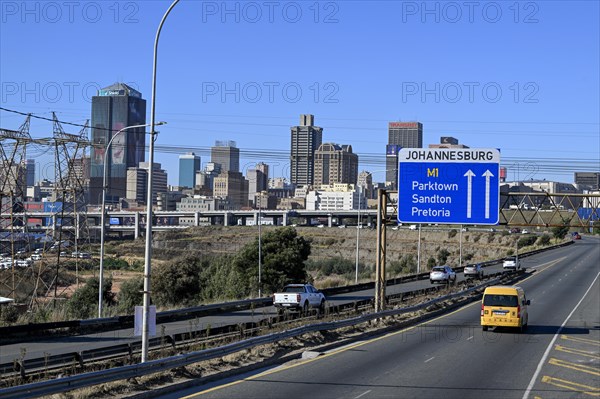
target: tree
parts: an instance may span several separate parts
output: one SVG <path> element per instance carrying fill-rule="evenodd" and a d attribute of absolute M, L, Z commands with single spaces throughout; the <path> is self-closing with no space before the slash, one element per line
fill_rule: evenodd
<path fill-rule="evenodd" d="M 128 314 L 132 314 L 136 306 L 141 306 L 143 303 L 143 279 L 140 275 L 131 279 L 126 280 L 122 285 L 118 297 L 118 305 L 120 312 Z"/>
<path fill-rule="evenodd" d="M 152 297 L 158 306 L 180 305 L 191 305 L 198 301 L 201 289 L 200 280 L 200 275 L 202 270 L 203 264 L 198 257 L 189 255 L 176 258 L 170 262 L 161 265 L 157 267 L 152 280 Z"/>
<path fill-rule="evenodd" d="M 84 319 L 93 317 L 97 311 L 98 307 L 99 287 L 99 280 L 97 277 L 93 277 L 88 279 L 85 285 L 75 291 L 71 298 L 67 302 L 67 311 L 70 316 L 76 319 Z M 104 281 L 103 288 L 103 305 L 107 306 L 111 306 L 115 304 L 115 293 L 112 292 L 112 279 L 109 278 Z"/>
<path fill-rule="evenodd" d="M 265 295 L 275 292 L 288 283 L 296 283 L 305 282 L 307 278 L 306 268 L 304 264 L 311 252 L 310 243 L 302 237 L 298 236 L 296 230 L 290 226 L 268 232 L 262 235 L 262 265 L 261 272 L 262 290 Z M 243 247 L 233 259 L 233 263 L 245 280 L 247 289 L 246 296 L 255 295 L 258 291 L 258 239 Z"/>

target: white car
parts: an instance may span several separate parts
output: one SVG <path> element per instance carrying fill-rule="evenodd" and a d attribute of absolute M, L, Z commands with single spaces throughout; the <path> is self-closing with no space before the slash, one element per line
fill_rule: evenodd
<path fill-rule="evenodd" d="M 518 257 L 516 256 L 508 256 L 503 262 L 503 269 L 506 270 L 519 270 L 521 267 L 520 261 Z"/>
<path fill-rule="evenodd" d="M 448 284 L 456 281 L 456 274 L 451 267 L 446 265 L 444 266 L 434 266 L 431 271 L 429 279 L 431 284 L 438 283 L 444 283 Z"/>
<path fill-rule="evenodd" d="M 417 230 L 417 225 L 413 225 L 415 224 L 409 226 L 409 230 Z"/>
<path fill-rule="evenodd" d="M 469 265 L 465 266 L 463 273 L 464 273 L 465 278 L 475 278 L 479 279 L 483 278 L 484 274 L 483 268 L 482 268 L 480 264 L 476 264 L 474 265 Z"/>

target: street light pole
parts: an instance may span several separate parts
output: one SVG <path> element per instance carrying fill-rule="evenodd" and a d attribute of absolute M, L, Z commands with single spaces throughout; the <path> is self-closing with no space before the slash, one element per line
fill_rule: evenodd
<path fill-rule="evenodd" d="M 262 294 L 261 285 L 262 287 L 262 250 L 261 221 L 261 202 L 262 192 L 258 199 L 258 205 L 259 209 L 258 216 L 258 231 L 259 235 L 258 250 L 258 297 L 261 298 Z"/>
<path fill-rule="evenodd" d="M 165 21 L 171 11 L 180 0 L 174 0 L 164 15 L 157 30 L 154 44 L 153 63 L 152 86 L 151 112 L 149 152 L 149 163 L 147 193 L 147 203 L 145 254 L 144 278 L 142 330 L 142 344 L 141 363 L 147 362 L 149 341 L 149 319 L 151 271 L 152 237 L 152 205 L 153 201 L 152 194 L 152 182 L 154 154 L 155 126 L 156 81 L 157 65 L 157 59 L 158 43 L 161 31 Z"/>
<path fill-rule="evenodd" d="M 356 249 L 355 282 L 355 284 L 358 284 L 359 261 L 359 239 L 361 220 L 360 221 L 361 199 L 361 194 L 362 188 L 359 187 L 358 200 L 357 224 L 357 230 Z"/>
<path fill-rule="evenodd" d="M 104 264 L 105 230 L 105 219 L 106 213 L 105 209 L 106 205 L 106 192 L 108 187 L 107 183 L 108 165 L 108 156 L 110 147 L 114 139 L 124 131 L 131 129 L 150 126 L 150 124 L 142 124 L 136 125 L 128 126 L 116 132 L 110 139 L 105 147 L 102 192 L 101 209 L 101 221 L 100 256 L 99 279 L 99 287 L 98 310 L 98 318 L 102 318 L 103 308 L 103 280 Z M 160 122 L 157 124 L 165 124 L 165 122 Z"/>

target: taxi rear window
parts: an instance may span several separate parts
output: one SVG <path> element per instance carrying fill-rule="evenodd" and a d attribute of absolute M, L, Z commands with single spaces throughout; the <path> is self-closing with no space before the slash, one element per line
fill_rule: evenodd
<path fill-rule="evenodd" d="M 483 302 L 484 306 L 495 306 L 514 307 L 518 307 L 518 297 L 515 295 L 485 295 Z"/>

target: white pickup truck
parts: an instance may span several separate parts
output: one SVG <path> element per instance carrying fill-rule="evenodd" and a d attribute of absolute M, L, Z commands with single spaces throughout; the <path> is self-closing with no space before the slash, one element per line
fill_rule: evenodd
<path fill-rule="evenodd" d="M 308 313 L 309 308 L 318 308 L 322 313 L 325 309 L 325 303 L 326 299 L 323 293 L 322 293 L 310 284 L 290 284 L 285 286 L 281 292 L 278 292 L 273 295 L 273 305 L 278 309 L 279 314 L 287 310 L 300 310 L 304 313 Z"/>

